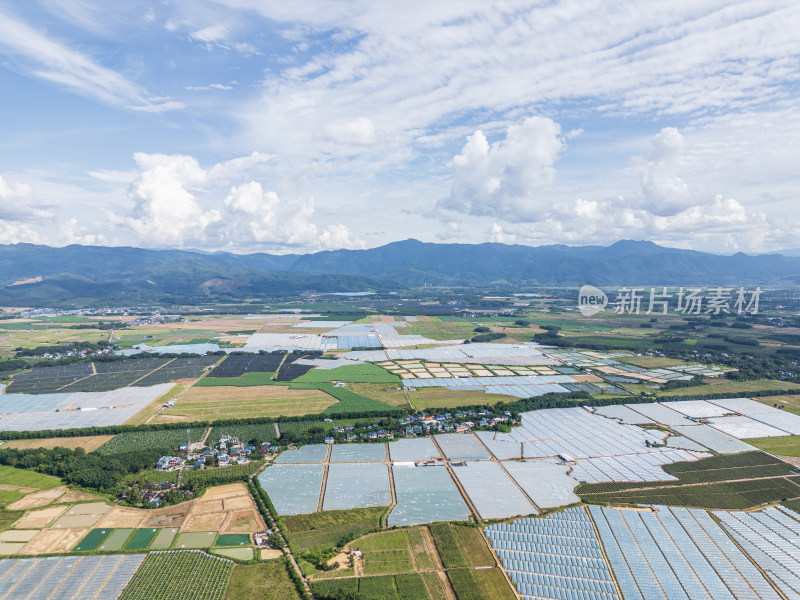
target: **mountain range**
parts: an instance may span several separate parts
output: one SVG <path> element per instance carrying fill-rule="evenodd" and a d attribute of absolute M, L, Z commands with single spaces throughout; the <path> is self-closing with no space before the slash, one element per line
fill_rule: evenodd
<path fill-rule="evenodd" d="M 257 297 L 286 297 L 310 289 L 318 292 L 389 291 L 428 284 L 436 286 L 579 286 L 586 283 L 600 286 L 643 285 L 793 285 L 800 283 L 800 257 L 773 254 L 752 256 L 745 254 L 723 255 L 663 247 L 651 242 L 623 240 L 609 246 L 529 246 L 492 243 L 476 244 L 432 244 L 409 239 L 366 250 L 340 250 L 291 255 L 213 253 L 185 250 L 155 250 L 125 247 L 109 247 L 73 245 L 59 248 L 32 244 L 0 245 L 0 303 L 19 305 L 45 305 L 70 301 L 95 300 L 130 303 L 157 300 L 194 301 L 205 299 L 232 300 Z"/>

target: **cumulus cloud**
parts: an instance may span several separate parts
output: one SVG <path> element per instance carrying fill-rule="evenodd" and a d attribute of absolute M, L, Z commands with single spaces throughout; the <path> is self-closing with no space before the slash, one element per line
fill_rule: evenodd
<path fill-rule="evenodd" d="M 130 215 L 119 223 L 130 228 L 143 244 L 174 247 L 222 248 L 236 250 L 268 247 L 274 249 L 289 247 L 310 249 L 363 247 L 363 242 L 356 239 L 344 224 L 331 224 L 321 231 L 313 221 L 315 210 L 313 199 L 281 198 L 276 192 L 264 189 L 258 180 L 231 186 L 233 181 L 270 158 L 258 153 L 216 164 L 206 170 L 192 156 L 149 154 L 140 153 L 133 156 L 141 171 L 129 189 L 129 196 L 134 205 Z"/>
<path fill-rule="evenodd" d="M 55 207 L 32 202 L 33 192 L 31 186 L 25 183 L 9 183 L 0 175 L 0 219 L 23 221 L 44 220 L 52 219 L 56 212 Z"/>
<path fill-rule="evenodd" d="M 640 170 L 641 206 L 656 215 L 665 216 L 675 215 L 695 204 L 699 201 L 697 196 L 691 193 L 688 183 L 678 175 L 685 149 L 685 139 L 676 127 L 666 127 L 651 139 L 652 150 L 648 157 L 634 157 L 634 162 Z"/>
<path fill-rule="evenodd" d="M 510 221 L 523 221 L 537 218 L 547 203 L 539 192 L 554 182 L 556 172 L 554 166 L 564 146 L 559 125 L 549 118 L 535 116 L 525 119 L 521 124 L 508 126 L 505 138 L 490 145 L 484 133 L 480 129 L 468 138 L 460 153 L 450 163 L 454 176 L 449 196 L 438 203 L 439 208 L 475 215 L 487 216 L 497 216 Z"/>
<path fill-rule="evenodd" d="M 490 235 L 490 241 L 497 243 L 509 244 L 513 244 L 516 240 L 516 235 L 511 233 L 507 233 L 498 223 L 494 223 L 491 228 L 489 233 Z"/>

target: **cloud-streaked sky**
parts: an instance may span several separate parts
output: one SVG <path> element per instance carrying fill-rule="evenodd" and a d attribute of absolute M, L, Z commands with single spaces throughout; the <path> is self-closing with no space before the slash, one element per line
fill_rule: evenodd
<path fill-rule="evenodd" d="M 424 241 L 607 244 L 623 238 L 648 239 L 667 245 L 719 252 L 759 252 L 800 246 L 800 42 L 800 4 L 794 0 L 672 0 L 668 2 L 579 0 L 483 0 L 382 2 L 373 0 L 160 0 L 111 4 L 97 0 L 0 0 L 0 243 L 95 244 L 279 253 L 376 246 L 411 236 Z"/>

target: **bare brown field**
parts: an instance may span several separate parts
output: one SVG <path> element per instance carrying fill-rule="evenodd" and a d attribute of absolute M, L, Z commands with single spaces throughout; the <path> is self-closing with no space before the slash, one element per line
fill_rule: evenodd
<path fill-rule="evenodd" d="M 66 493 L 67 487 L 59 487 L 48 490 L 33 493 L 26 496 L 9 505 L 7 509 L 14 510 L 25 510 L 45 506 L 51 503 L 58 498 Z"/>
<path fill-rule="evenodd" d="M 195 501 L 190 501 L 161 509 L 157 509 L 152 511 L 147 511 L 150 516 L 142 527 L 150 528 L 159 527 L 180 527 L 185 520 Z"/>
<path fill-rule="evenodd" d="M 192 379 L 188 380 L 178 380 L 172 388 L 150 403 L 130 418 L 123 424 L 130 425 L 140 425 L 146 423 L 161 410 L 164 404 L 171 400 L 176 399 L 180 396 L 195 383 L 199 379 Z"/>
<path fill-rule="evenodd" d="M 149 511 L 143 509 L 139 509 L 123 507 L 115 507 L 105 514 L 97 524 L 97 528 L 137 528 L 141 522 L 147 518 Z"/>
<path fill-rule="evenodd" d="M 87 436 L 63 438 L 51 438 L 20 440 L 11 440 L 2 444 L 2 448 L 10 448 L 22 450 L 40 448 L 44 448 L 49 449 L 57 447 L 62 447 L 70 449 L 81 447 L 87 452 L 92 452 L 111 439 L 114 435 L 101 435 L 99 436 Z"/>
<path fill-rule="evenodd" d="M 238 533 L 250 533 L 262 530 L 264 526 L 263 521 L 256 510 L 253 509 L 249 510 L 242 510 L 231 512 L 223 527 L 223 532 Z"/>
<path fill-rule="evenodd" d="M 16 529 L 40 529 L 45 527 L 56 518 L 60 516 L 66 509 L 66 506 L 55 506 L 33 511 L 27 513 L 11 526 Z"/>
<path fill-rule="evenodd" d="M 8 530 L 0 533 L 0 542 L 27 542 L 29 541 L 38 534 L 38 530 Z"/>
<path fill-rule="evenodd" d="M 333 397 L 319 390 L 290 389 L 288 386 L 276 385 L 244 387 L 232 386 L 196 386 L 186 391 L 178 400 L 175 406 L 162 412 L 150 422 L 156 423 L 173 422 L 177 419 L 204 420 L 212 420 L 222 418 L 248 418 L 264 416 L 292 416 L 319 413 L 337 402 Z"/>
<path fill-rule="evenodd" d="M 65 503 L 80 502 L 91 500 L 102 500 L 102 497 L 89 493 L 75 490 L 71 490 L 57 500 L 57 504 Z"/>
<path fill-rule="evenodd" d="M 20 551 L 20 554 L 27 555 L 33 555 L 63 553 L 67 553 L 91 530 L 87 527 L 85 528 L 45 529 L 40 532 Z"/>
<path fill-rule="evenodd" d="M 220 530 L 227 516 L 226 512 L 213 512 L 215 513 L 197 514 L 190 514 L 186 519 L 181 527 L 181 532 L 193 532 L 216 531 Z"/>

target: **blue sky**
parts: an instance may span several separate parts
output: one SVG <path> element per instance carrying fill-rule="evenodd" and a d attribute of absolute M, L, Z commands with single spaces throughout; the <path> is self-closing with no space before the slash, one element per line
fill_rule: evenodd
<path fill-rule="evenodd" d="M 109 5 L 95 0 L 0 1 L 0 243 L 94 244 L 278 253 L 370 247 L 409 237 L 438 242 L 609 244 L 621 238 L 648 239 L 667 245 L 719 252 L 758 252 L 797 247 L 800 116 L 798 95 L 800 5 L 791 1 L 672 0 L 668 2 L 536 1 L 387 2 L 310 0 L 276 3 L 253 0 L 163 0 Z"/>

